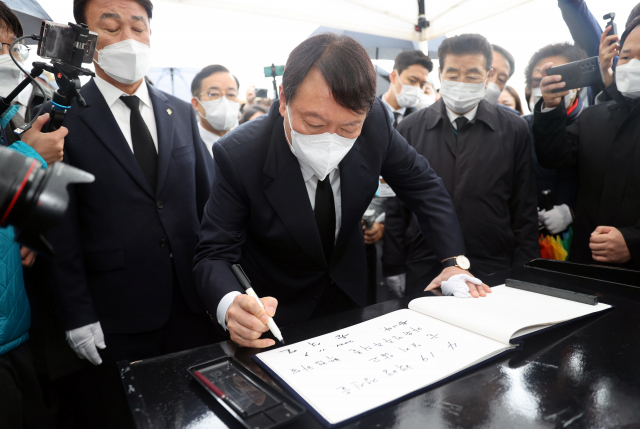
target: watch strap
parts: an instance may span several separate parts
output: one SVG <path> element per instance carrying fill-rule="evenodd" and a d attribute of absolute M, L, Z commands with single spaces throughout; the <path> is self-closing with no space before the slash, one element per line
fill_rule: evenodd
<path fill-rule="evenodd" d="M 444 261 L 443 263 L 442 261 L 442 267 L 445 268 L 457 266 L 457 262 L 455 257 Z"/>

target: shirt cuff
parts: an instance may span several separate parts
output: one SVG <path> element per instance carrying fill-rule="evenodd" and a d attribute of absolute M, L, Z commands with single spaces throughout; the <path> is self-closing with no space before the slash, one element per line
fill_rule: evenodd
<path fill-rule="evenodd" d="M 549 108 L 544 107 L 544 101 L 541 105 L 541 112 L 544 113 L 549 112 L 559 107 L 560 105 L 559 103 L 559 105 L 555 107 Z"/>
<path fill-rule="evenodd" d="M 234 291 L 226 294 L 220 301 L 217 307 L 216 314 L 218 322 L 225 331 L 227 330 L 225 319 L 227 311 L 236 296 L 242 294 L 238 291 Z"/>

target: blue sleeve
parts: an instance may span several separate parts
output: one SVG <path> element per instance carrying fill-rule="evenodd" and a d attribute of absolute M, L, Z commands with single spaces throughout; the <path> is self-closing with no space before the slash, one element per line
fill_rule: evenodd
<path fill-rule="evenodd" d="M 602 32 L 600 25 L 588 8 L 584 0 L 558 0 L 558 5 L 562 13 L 563 18 L 570 32 L 575 43 L 585 50 L 589 57 L 598 56 L 599 50 L 600 39 Z"/>
<path fill-rule="evenodd" d="M 44 159 L 29 145 L 21 141 L 18 141 L 9 146 L 9 148 L 25 156 L 30 157 L 35 159 L 41 163 L 45 170 L 48 166 Z"/>

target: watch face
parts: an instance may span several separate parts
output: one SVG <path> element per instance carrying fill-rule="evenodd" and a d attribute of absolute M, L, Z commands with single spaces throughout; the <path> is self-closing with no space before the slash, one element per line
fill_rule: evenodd
<path fill-rule="evenodd" d="M 464 256 L 460 256 L 456 257 L 456 263 L 460 269 L 468 270 L 470 267 L 470 261 Z"/>

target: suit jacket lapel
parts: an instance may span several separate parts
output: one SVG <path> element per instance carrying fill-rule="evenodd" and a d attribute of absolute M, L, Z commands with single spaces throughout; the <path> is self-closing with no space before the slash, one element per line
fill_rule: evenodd
<path fill-rule="evenodd" d="M 358 203 L 364 201 L 361 197 L 363 190 L 363 186 L 370 177 L 369 168 L 366 164 L 364 158 L 360 152 L 360 147 L 366 147 L 365 139 L 361 136 L 356 141 L 353 147 L 339 165 L 340 173 L 341 201 L 341 226 L 332 256 L 332 260 L 337 260 L 341 258 L 346 248 L 350 234 L 354 225 L 360 225 L 360 220 L 366 208 L 362 209 L 358 207 Z"/>
<path fill-rule="evenodd" d="M 263 173 L 272 178 L 264 190 L 265 195 L 291 235 L 301 247 L 319 266 L 327 267 L 317 226 L 298 160 L 291 152 L 283 132 L 283 118 L 276 118 L 272 133 L 270 146 L 264 167 Z"/>
<path fill-rule="evenodd" d="M 174 126 L 175 128 L 174 118 L 171 113 L 176 109 L 168 103 L 168 100 L 163 93 L 150 85 L 148 85 L 149 94 L 152 102 L 157 129 L 158 143 L 158 165 L 157 188 L 157 196 L 161 192 L 166 179 L 169 163 L 171 156 L 174 137 Z"/>
<path fill-rule="evenodd" d="M 79 114 L 81 119 L 93 132 L 96 136 L 114 156 L 127 172 L 151 197 L 154 197 L 150 186 L 143 174 L 141 169 L 137 162 L 110 109 L 96 85 L 94 81 L 90 80 L 82 89 L 81 92 L 86 102 L 86 106 Z"/>

